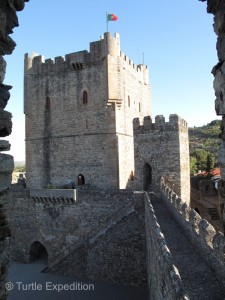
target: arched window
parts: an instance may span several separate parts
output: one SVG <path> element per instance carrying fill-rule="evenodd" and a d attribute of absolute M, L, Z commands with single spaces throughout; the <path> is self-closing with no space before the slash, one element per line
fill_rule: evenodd
<path fill-rule="evenodd" d="M 50 110 L 50 99 L 48 96 L 46 99 L 45 108 L 46 110 Z"/>
<path fill-rule="evenodd" d="M 141 105 L 139 101 L 139 112 L 141 112 Z"/>
<path fill-rule="evenodd" d="M 78 177 L 78 185 L 84 185 L 85 183 L 85 179 L 83 175 L 84 174 L 79 174 Z"/>
<path fill-rule="evenodd" d="M 128 107 L 130 107 L 130 96 L 128 96 Z"/>
<path fill-rule="evenodd" d="M 88 95 L 86 90 L 84 91 L 83 92 L 83 104 L 87 104 L 88 102 Z"/>
<path fill-rule="evenodd" d="M 130 176 L 130 180 L 133 181 L 134 181 L 134 171 L 131 171 Z"/>

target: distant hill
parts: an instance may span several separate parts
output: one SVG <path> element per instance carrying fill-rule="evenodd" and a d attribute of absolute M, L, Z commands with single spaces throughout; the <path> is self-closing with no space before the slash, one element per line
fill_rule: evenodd
<path fill-rule="evenodd" d="M 189 127 L 189 139 L 190 153 L 194 151 L 192 150 L 199 149 L 203 149 L 207 151 L 214 152 L 212 153 L 217 152 L 218 148 L 221 143 L 221 139 L 219 139 L 221 121 L 219 120 L 214 120 L 212 121 L 206 125 L 198 127 Z"/>
<path fill-rule="evenodd" d="M 212 170 L 214 166 L 219 166 L 218 157 L 218 149 L 221 143 L 221 139 L 219 139 L 219 135 L 221 131 L 220 128 L 221 120 L 214 120 L 206 125 L 198 127 L 189 127 L 189 138 L 190 160 L 190 168 L 191 174 L 196 174 L 199 170 L 203 171 L 207 171 Z"/>
<path fill-rule="evenodd" d="M 20 166 L 24 166 L 25 165 L 25 161 L 14 161 L 14 163 L 15 167 Z"/>

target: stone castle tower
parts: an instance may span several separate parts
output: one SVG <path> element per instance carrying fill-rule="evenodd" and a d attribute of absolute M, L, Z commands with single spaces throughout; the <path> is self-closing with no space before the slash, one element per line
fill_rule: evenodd
<path fill-rule="evenodd" d="M 120 41 L 118 33 L 112 37 L 110 33 L 105 33 L 101 40 L 90 43 L 90 52 L 82 51 L 55 58 L 46 60 L 41 56 L 34 55 L 30 57 L 25 54 L 25 76 L 24 109 L 26 116 L 26 145 L 27 187 L 31 189 L 39 188 L 43 189 L 49 185 L 60 186 L 72 180 L 76 185 L 87 183 L 91 188 L 105 189 L 109 188 L 120 189 L 131 187 L 138 190 L 147 189 L 159 190 L 160 177 L 164 176 L 180 196 L 188 203 L 190 190 L 189 179 L 189 159 L 188 130 L 187 123 L 176 115 L 171 115 L 168 123 L 163 116 L 157 116 L 155 124 L 151 121 L 151 113 L 150 90 L 147 65 L 136 65 L 120 51 Z"/>
<path fill-rule="evenodd" d="M 57 185 L 65 184 L 69 179 L 78 184 L 86 183 L 98 188 L 126 188 L 134 170 L 133 119 L 151 115 L 150 90 L 147 65 L 136 65 L 120 51 L 120 42 L 119 33 L 112 36 L 108 32 L 98 41 L 90 43 L 90 52 L 82 51 L 55 58 L 44 60 L 43 56 L 38 56 L 34 53 L 32 57 L 25 55 L 24 95 L 24 110 L 26 117 L 26 148 L 27 188 L 46 188 L 48 184 Z"/>

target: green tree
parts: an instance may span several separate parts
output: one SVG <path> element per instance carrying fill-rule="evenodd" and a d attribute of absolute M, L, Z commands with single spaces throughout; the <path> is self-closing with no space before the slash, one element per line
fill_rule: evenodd
<path fill-rule="evenodd" d="M 15 172 L 26 172 L 26 166 L 24 165 L 17 165 L 19 166 L 15 166 L 14 171 Z"/>
<path fill-rule="evenodd" d="M 203 149 L 196 149 L 191 153 L 191 157 L 197 158 L 196 159 L 196 163 L 200 164 L 199 165 L 199 168 L 202 170 L 206 170 L 206 166 L 208 151 L 207 151 Z"/>
<path fill-rule="evenodd" d="M 213 169 L 214 165 L 214 159 L 211 153 L 208 153 L 206 163 L 206 171 L 209 172 Z"/>
<path fill-rule="evenodd" d="M 190 155 L 190 163 L 191 171 L 194 171 L 194 164 L 198 165 L 198 169 L 203 171 L 208 171 L 212 170 L 215 164 L 215 156 L 212 152 L 204 150 L 205 149 L 195 149 Z"/>
<path fill-rule="evenodd" d="M 195 157 L 191 156 L 190 159 L 190 173 L 192 174 L 196 174 L 198 170 L 197 161 L 197 159 Z"/>

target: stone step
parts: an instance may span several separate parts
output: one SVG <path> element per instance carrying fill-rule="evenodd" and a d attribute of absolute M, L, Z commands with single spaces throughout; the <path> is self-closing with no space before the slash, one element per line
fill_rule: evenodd
<path fill-rule="evenodd" d="M 213 220 L 217 220 L 220 219 L 217 209 L 218 208 L 208 208 L 208 212 Z"/>

